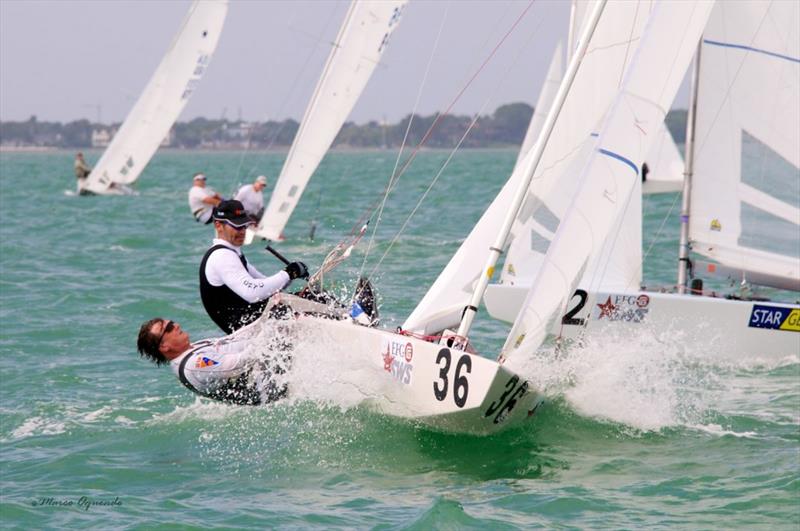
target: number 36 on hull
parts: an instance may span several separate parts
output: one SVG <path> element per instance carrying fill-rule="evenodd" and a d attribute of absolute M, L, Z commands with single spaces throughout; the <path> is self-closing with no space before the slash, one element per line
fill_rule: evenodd
<path fill-rule="evenodd" d="M 350 322 L 306 316 L 303 321 L 313 321 L 313 328 L 321 327 L 339 348 L 363 358 L 363 365 L 375 372 L 370 376 L 377 379 L 379 391 L 367 400 L 368 406 L 381 413 L 406 419 L 440 431 L 484 435 L 497 432 L 525 421 L 532 417 L 543 400 L 542 396 L 520 375 L 493 360 L 459 350 L 390 331 L 366 327 Z"/>

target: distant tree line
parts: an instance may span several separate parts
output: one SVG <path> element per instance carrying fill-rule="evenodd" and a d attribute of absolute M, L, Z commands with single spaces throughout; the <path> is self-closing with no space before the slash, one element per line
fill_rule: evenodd
<path fill-rule="evenodd" d="M 498 107 L 493 114 L 477 117 L 435 114 L 430 116 L 408 115 L 395 124 L 381 124 L 375 121 L 360 125 L 350 122 L 345 123 L 334 143 L 334 147 L 368 148 L 399 147 L 407 133 L 406 145 L 417 145 L 434 125 L 425 143 L 428 148 L 450 148 L 458 143 L 467 148 L 512 146 L 521 144 L 534 109 L 526 103 L 513 103 Z M 170 146 L 185 149 L 208 148 L 228 148 L 279 149 L 289 147 L 300 125 L 295 120 L 289 119 L 280 122 L 270 121 L 264 123 L 197 118 L 188 122 L 177 122 L 173 128 Z M 0 121 L 0 146 L 35 146 L 61 148 L 86 148 L 92 146 L 92 132 L 104 129 L 115 131 L 120 127 L 119 123 L 109 125 L 91 122 L 84 119 L 63 124 L 58 122 L 41 122 L 34 116 L 22 122 Z M 683 143 L 685 138 L 686 111 L 679 110 L 668 113 L 666 123 L 676 142 Z M 471 123 L 471 130 L 464 136 Z"/>

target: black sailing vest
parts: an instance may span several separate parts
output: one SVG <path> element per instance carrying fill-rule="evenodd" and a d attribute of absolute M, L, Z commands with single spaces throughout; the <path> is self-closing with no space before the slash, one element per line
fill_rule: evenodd
<path fill-rule="evenodd" d="M 257 319 L 263 312 L 268 302 L 267 299 L 254 303 L 250 303 L 244 300 L 226 285 L 214 286 L 210 284 L 205 274 L 206 266 L 209 256 L 214 252 L 220 249 L 235 253 L 235 251 L 223 245 L 214 245 L 206 252 L 200 264 L 199 275 L 201 300 L 209 316 L 220 328 L 228 334 Z M 244 256 L 237 253 L 243 266 L 247 269 L 247 262 Z"/>

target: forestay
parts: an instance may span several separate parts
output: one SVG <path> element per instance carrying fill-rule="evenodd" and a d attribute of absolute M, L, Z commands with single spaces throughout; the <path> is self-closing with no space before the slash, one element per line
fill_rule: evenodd
<path fill-rule="evenodd" d="M 185 106 L 208 66 L 219 39 L 228 9 L 228 0 L 196 0 L 192 5 L 171 45 L 146 87 L 82 187 L 83 190 L 97 194 L 114 193 L 113 184 L 125 185 L 133 183 L 145 168 Z"/>
<path fill-rule="evenodd" d="M 626 68 L 630 63 L 649 14 L 651 2 L 612 1 L 606 6 L 592 37 L 535 174 L 527 196 L 512 229 L 510 239 L 520 238 L 530 242 L 523 228 L 530 218 L 534 218 L 544 231 L 554 234 L 575 187 L 577 172 L 591 152 L 592 134 L 614 98 Z M 523 178 L 524 163 L 519 163 L 509 180 L 473 229 L 464 242 L 404 324 L 402 328 L 431 334 L 458 325 L 463 310 L 470 300 L 475 283 L 482 271 L 482 262 L 499 231 L 504 217 L 516 189 Z M 549 193 L 557 186 L 560 194 Z"/>
<path fill-rule="evenodd" d="M 255 231 L 255 235 L 270 240 L 281 240 L 283 230 L 298 202 L 309 180 L 333 142 L 340 129 L 362 92 L 386 48 L 391 34 L 399 24 L 402 9 L 408 0 L 354 0 L 351 4 L 300 125 L 262 219 Z"/>
<path fill-rule="evenodd" d="M 517 352 L 531 352 L 543 342 L 554 321 L 562 312 L 568 298 L 588 266 L 592 256 L 601 252 L 614 225 L 626 208 L 641 177 L 639 169 L 682 80 L 713 5 L 710 1 L 697 0 L 680 2 L 658 2 L 649 18 L 619 92 L 596 139 L 587 165 L 581 172 L 576 194 L 561 222 L 541 268 L 526 299 L 503 349 L 501 358 L 505 359 Z M 604 267 L 600 263 L 597 270 L 601 275 Z"/>
<path fill-rule="evenodd" d="M 697 100 L 695 165 L 691 194 L 690 239 L 694 250 L 730 268 L 737 270 L 750 282 L 800 291 L 800 24 L 800 2 L 743 1 L 720 2 L 716 5 L 703 38 Z"/>

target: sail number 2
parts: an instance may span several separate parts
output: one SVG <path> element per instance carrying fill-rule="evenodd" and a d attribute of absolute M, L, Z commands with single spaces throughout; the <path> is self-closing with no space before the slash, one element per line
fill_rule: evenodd
<path fill-rule="evenodd" d="M 469 354 L 464 354 L 458 360 L 456 364 L 453 380 L 453 399 L 455 403 L 459 408 L 463 408 L 467 400 L 469 389 L 469 383 L 465 374 L 471 373 L 472 363 Z M 438 380 L 433 382 L 433 389 L 435 398 L 439 401 L 444 401 L 448 395 L 449 385 L 449 372 L 451 364 L 451 351 L 447 348 L 442 348 L 439 352 L 436 359 L 436 364 L 440 367 Z"/>

